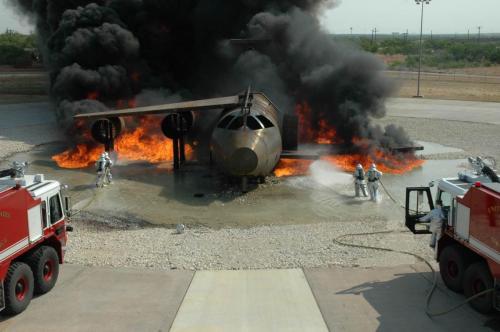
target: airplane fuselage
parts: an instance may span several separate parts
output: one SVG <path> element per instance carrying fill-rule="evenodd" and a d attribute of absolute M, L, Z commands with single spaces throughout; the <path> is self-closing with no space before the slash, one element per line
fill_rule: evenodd
<path fill-rule="evenodd" d="M 262 94 L 253 92 L 253 97 L 249 111 L 245 118 L 240 107 L 224 112 L 218 122 L 217 126 L 213 132 L 211 146 L 213 158 L 220 169 L 231 176 L 247 176 L 264 177 L 271 173 L 279 161 L 282 150 L 282 141 L 279 123 L 279 116 L 277 108 Z"/>

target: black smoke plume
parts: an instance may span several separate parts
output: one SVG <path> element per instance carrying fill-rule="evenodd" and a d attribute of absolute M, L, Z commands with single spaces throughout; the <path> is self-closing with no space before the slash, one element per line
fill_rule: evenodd
<path fill-rule="evenodd" d="M 285 112 L 293 112 L 295 104 L 307 102 L 313 110 L 314 123 L 325 118 L 345 143 L 356 137 L 370 140 L 375 148 L 383 148 L 412 143 L 402 129 L 390 126 L 383 129 L 371 124 L 371 119 L 385 116 L 384 100 L 391 93 L 391 84 L 381 75 L 382 64 L 372 56 L 337 43 L 320 26 L 317 14 L 337 2 L 329 0 L 98 0 L 93 2 L 81 0 L 7 0 L 33 19 L 36 26 L 46 64 L 50 70 L 52 84 L 51 95 L 58 104 L 63 120 L 69 121 L 74 111 L 94 111 L 114 106 L 117 99 L 132 98 L 146 90 L 162 89 L 185 99 L 210 97 L 233 94 L 252 84 L 254 89 L 263 91 Z M 232 38 L 263 40 L 260 46 L 250 49 L 239 49 L 230 42 Z M 85 101 L 90 96 L 98 101 Z"/>

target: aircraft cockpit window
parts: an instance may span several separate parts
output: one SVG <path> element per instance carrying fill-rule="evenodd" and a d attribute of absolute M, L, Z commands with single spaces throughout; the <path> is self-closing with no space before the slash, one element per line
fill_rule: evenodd
<path fill-rule="evenodd" d="M 234 116 L 230 115 L 228 115 L 220 121 L 217 127 L 220 128 L 226 128 L 226 127 L 234 118 Z"/>
<path fill-rule="evenodd" d="M 237 130 L 243 126 L 243 118 L 244 117 L 240 116 L 233 121 L 231 123 L 227 129 L 232 130 Z"/>
<path fill-rule="evenodd" d="M 274 125 L 268 118 L 263 115 L 257 115 L 257 117 L 264 126 L 265 128 L 269 128 L 274 127 Z"/>
<path fill-rule="evenodd" d="M 252 116 L 248 116 L 250 117 L 247 117 L 247 127 L 252 130 L 258 130 L 263 129 L 262 125 Z"/>

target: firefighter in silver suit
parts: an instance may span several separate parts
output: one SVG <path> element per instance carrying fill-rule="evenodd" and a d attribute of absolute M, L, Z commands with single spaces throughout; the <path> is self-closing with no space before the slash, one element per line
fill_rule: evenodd
<path fill-rule="evenodd" d="M 366 175 L 368 179 L 368 190 L 372 201 L 378 201 L 379 197 L 379 182 L 383 174 L 377 169 L 375 164 L 372 164 L 370 168 L 367 172 Z"/>
<path fill-rule="evenodd" d="M 363 168 L 361 164 L 358 164 L 354 172 L 353 177 L 354 177 L 355 195 L 356 197 L 360 197 L 360 192 L 362 193 L 364 197 L 368 197 L 367 190 L 365 175 L 364 169 Z"/>
<path fill-rule="evenodd" d="M 101 187 L 105 185 L 104 181 L 108 184 L 112 184 L 112 177 L 111 168 L 113 165 L 113 163 L 109 156 L 108 152 L 103 152 L 97 162 L 96 161 L 97 176 L 96 185 L 97 187 Z"/>

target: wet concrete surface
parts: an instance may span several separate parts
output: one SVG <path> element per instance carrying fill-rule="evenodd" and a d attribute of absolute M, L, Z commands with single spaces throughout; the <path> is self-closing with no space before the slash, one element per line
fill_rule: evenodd
<path fill-rule="evenodd" d="M 434 155 L 439 154 L 464 153 L 463 149 L 447 146 L 440 144 L 431 142 L 419 141 L 414 141 L 419 145 L 424 146 L 424 150 L 418 151 L 416 153 L 417 156 L 425 157 Z"/>
<path fill-rule="evenodd" d="M 180 172 L 174 173 L 170 163 L 152 165 L 147 163 L 118 161 L 113 170 L 114 184 L 99 190 L 95 188 L 95 172 L 93 168 L 79 170 L 61 169 L 50 159 L 52 155 L 62 152 L 67 146 L 62 143 L 50 143 L 36 147 L 29 152 L 14 155 L 0 163 L 0 167 L 6 167 L 9 160 L 30 161 L 28 173 L 44 173 L 49 178 L 56 179 L 70 187 L 70 192 L 76 209 L 86 208 L 90 212 L 132 220 L 144 221 L 155 224 L 175 224 L 179 223 L 207 225 L 214 227 L 226 225 L 243 225 L 294 224 L 354 220 L 402 220 L 402 211 L 396 209 L 386 193 L 382 191 L 382 201 L 376 204 L 365 199 L 354 199 L 352 180 L 349 174 L 341 173 L 325 162 L 318 161 L 313 164 L 308 175 L 283 179 L 270 178 L 264 185 L 252 185 L 250 193 L 242 194 L 238 185 L 232 185 L 215 170 L 205 165 L 189 162 Z M 7 105 L 0 107 L 0 131 L 8 140 L 19 141 L 36 128 L 43 128 L 43 132 L 57 132 L 55 117 L 47 102 L 33 104 Z M 426 161 L 424 166 L 404 175 L 384 175 L 383 183 L 396 201 L 404 201 L 404 188 L 409 185 L 423 185 L 436 178 L 454 175 L 463 161 L 459 160 Z M 419 142 L 427 148 L 421 154 L 425 156 L 442 153 L 456 152 L 460 149 L 431 142 Z M 396 100 L 400 103 L 416 103 L 412 100 Z M 53 136 L 48 142 L 62 139 Z M 40 135 L 32 135 L 31 142 Z"/>
<path fill-rule="evenodd" d="M 325 161 L 317 161 L 311 167 L 308 175 L 279 179 L 272 177 L 263 185 L 251 185 L 251 191 L 246 194 L 241 193 L 238 184 L 231 184 L 213 168 L 193 162 L 189 163 L 179 172 L 173 172 L 170 163 L 152 165 L 147 163 L 118 161 L 113 169 L 114 184 L 100 189 L 95 189 L 95 173 L 93 167 L 81 170 L 60 169 L 50 157 L 64 150 L 65 145 L 59 143 L 40 146 L 29 152 L 18 154 L 9 159 L 30 162 L 29 173 L 44 173 L 48 179 L 56 179 L 69 186 L 75 210 L 85 208 L 88 212 L 156 224 L 170 225 L 180 223 L 220 227 L 224 225 L 242 226 L 278 224 L 295 224 L 336 221 L 402 219 L 402 210 L 394 209 L 394 204 L 381 187 L 382 200 L 376 204 L 365 199 L 353 198 L 353 188 L 351 175 L 337 170 Z M 383 182 L 387 190 L 396 201 L 403 202 L 405 186 L 425 185 L 436 178 L 452 176 L 465 165 L 465 160 L 429 160 L 422 167 L 403 175 L 384 175 Z M 7 167 L 7 161 L 2 161 L 0 167 Z"/>

